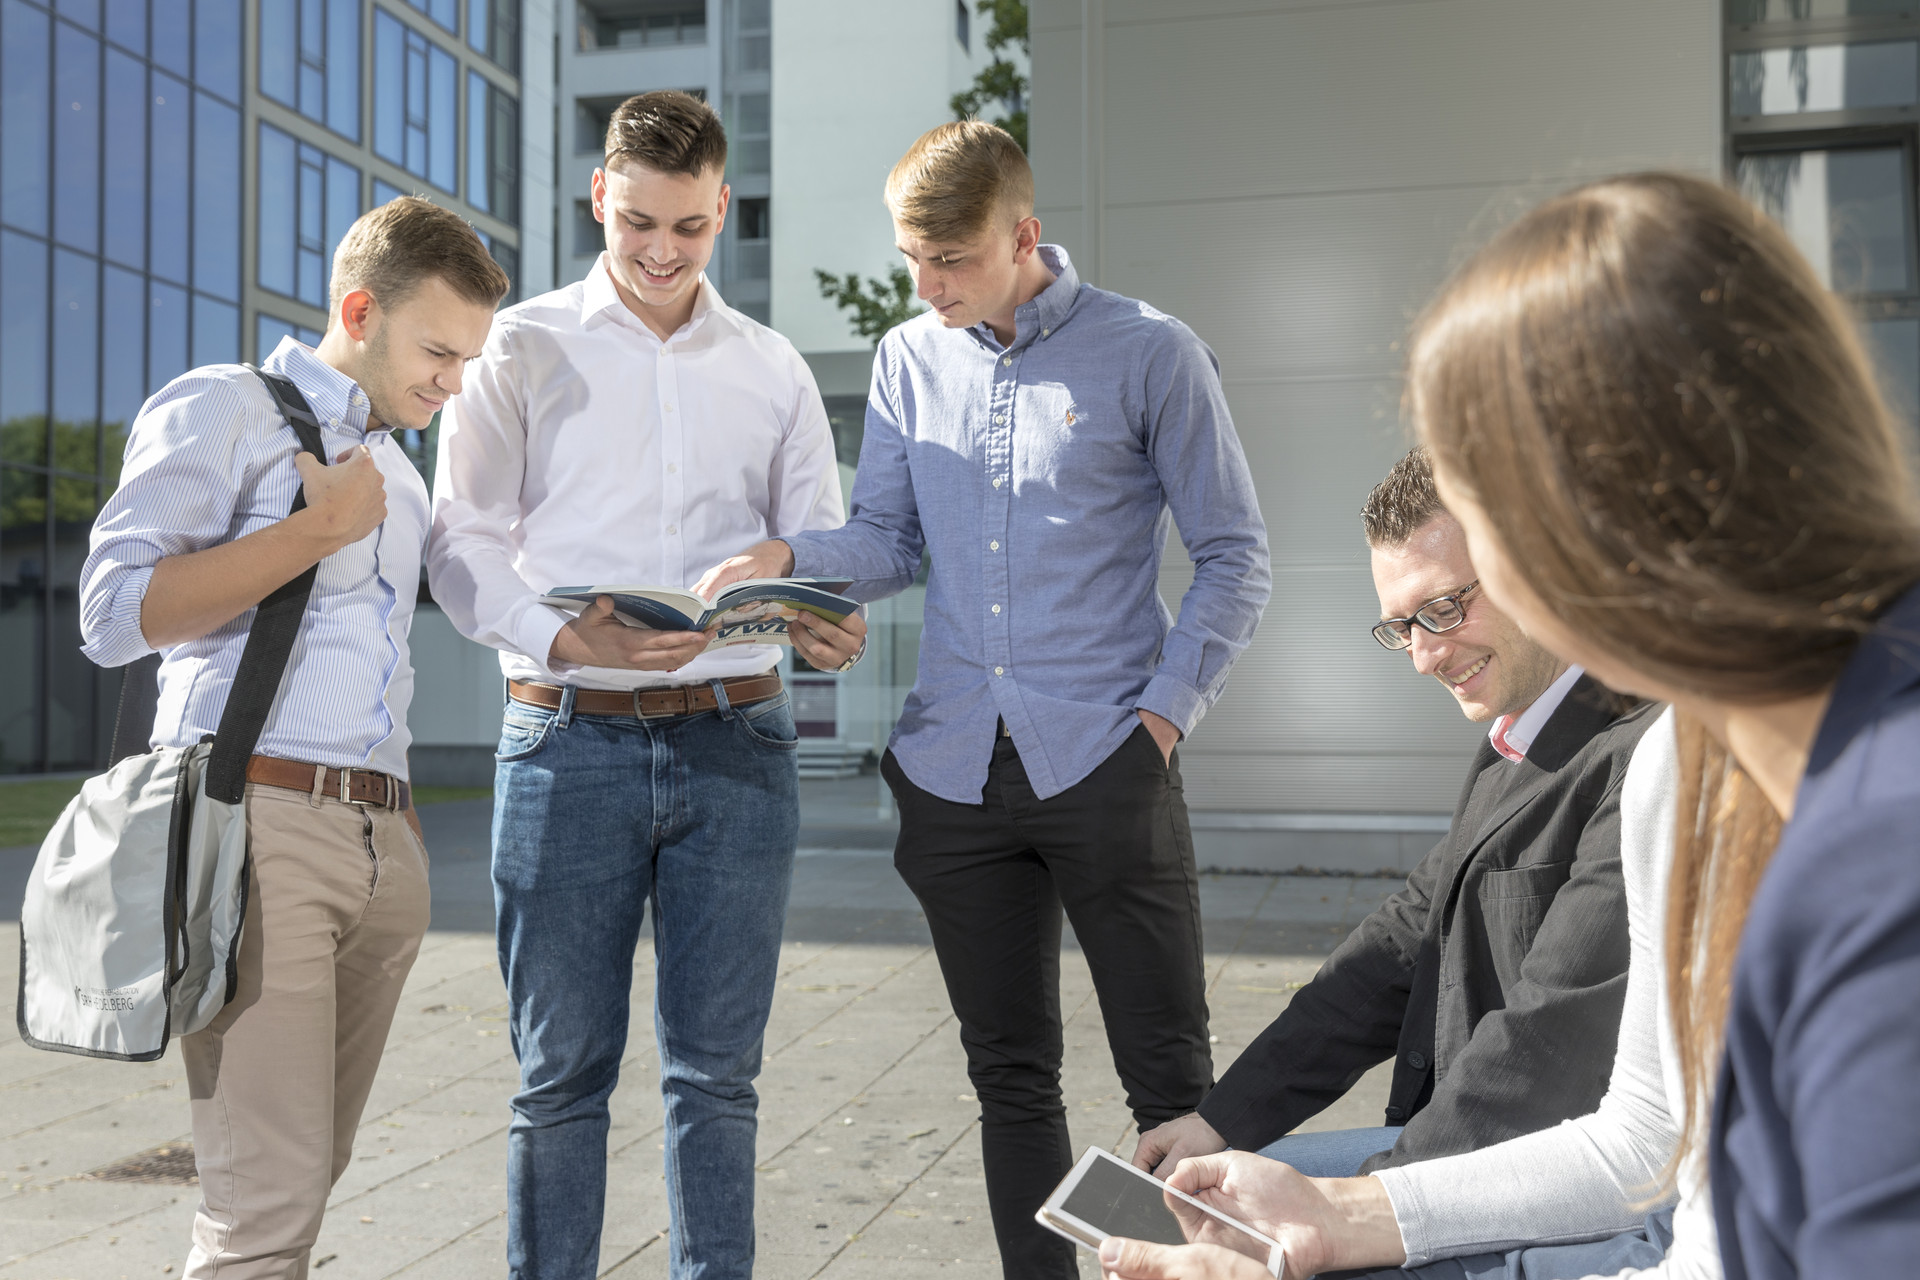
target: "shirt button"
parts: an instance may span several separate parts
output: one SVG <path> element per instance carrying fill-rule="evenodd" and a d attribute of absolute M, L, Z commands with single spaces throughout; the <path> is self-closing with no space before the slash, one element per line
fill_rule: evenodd
<path fill-rule="evenodd" d="M 671 402 L 666 402 L 663 407 L 666 412 L 674 412 L 675 408 L 674 404 Z"/>
<path fill-rule="evenodd" d="M 1004 424 L 1006 421 L 1006 415 L 1004 413 L 995 415 L 994 420 L 995 424 Z"/>
<path fill-rule="evenodd" d="M 1013 361 L 1010 355 L 1003 358 L 1003 366 L 1010 366 Z"/>
<path fill-rule="evenodd" d="M 1000 548 L 1000 543 L 996 540 L 990 542 L 990 549 L 997 552 Z"/>
<path fill-rule="evenodd" d="M 1390 1122 L 1399 1123 L 1406 1118 L 1406 1109 L 1397 1105 L 1387 1106 L 1385 1111 L 1386 1117 Z"/>
<path fill-rule="evenodd" d="M 1002 479 L 996 477 L 992 482 L 993 488 L 999 489 L 1002 485 Z"/>
<path fill-rule="evenodd" d="M 1002 676 L 1004 673 L 1002 667 L 996 666 L 993 673 L 997 676 Z"/>
<path fill-rule="evenodd" d="M 669 525 L 666 530 L 667 535 L 677 535 L 677 525 Z"/>
<path fill-rule="evenodd" d="M 1406 1056 L 1406 1062 L 1409 1067 L 1415 1070 L 1423 1070 L 1428 1066 L 1428 1061 L 1424 1054 L 1418 1051 L 1411 1051 Z"/>
<path fill-rule="evenodd" d="M 991 606 L 991 612 L 997 615 L 1001 612 L 1001 607 L 998 603 Z"/>
<path fill-rule="evenodd" d="M 1049 336 L 1051 331 L 1050 328 L 1043 328 L 1042 335 L 1044 337 Z"/>

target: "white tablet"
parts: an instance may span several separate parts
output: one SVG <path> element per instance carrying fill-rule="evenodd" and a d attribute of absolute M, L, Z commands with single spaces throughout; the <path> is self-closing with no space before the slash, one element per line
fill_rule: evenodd
<path fill-rule="evenodd" d="M 1177 1190 L 1106 1151 L 1091 1147 L 1035 1214 L 1038 1223 L 1093 1251 L 1109 1236 L 1174 1245 L 1201 1243 L 1217 1245 L 1259 1260 L 1273 1276 L 1281 1276 L 1285 1255 L 1281 1244 Z"/>

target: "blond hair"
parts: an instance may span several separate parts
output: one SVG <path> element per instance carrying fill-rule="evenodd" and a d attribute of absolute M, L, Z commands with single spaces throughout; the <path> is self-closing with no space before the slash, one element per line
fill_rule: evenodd
<path fill-rule="evenodd" d="M 1031 166 L 1017 142 L 1001 127 L 975 119 L 944 124 L 922 135 L 890 171 L 885 188 L 885 203 L 893 216 L 908 232 L 934 242 L 968 240 L 1000 223 L 1008 226 L 1032 214 L 1034 186 Z"/>
<path fill-rule="evenodd" d="M 440 278 L 463 299 L 492 307 L 505 297 L 512 284 L 468 222 L 420 197 L 403 195 L 359 217 L 348 230 L 335 252 L 330 289 L 330 306 L 336 314 L 347 293 L 364 289 L 387 311 L 397 307 L 429 278 Z"/>

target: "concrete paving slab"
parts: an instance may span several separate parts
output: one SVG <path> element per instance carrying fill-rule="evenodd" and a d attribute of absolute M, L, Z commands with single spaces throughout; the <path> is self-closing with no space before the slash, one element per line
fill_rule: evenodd
<path fill-rule="evenodd" d="M 800 856 L 763 1067 L 757 1210 L 761 1276 L 775 1280 L 994 1274 L 998 1268 L 980 1168 L 977 1105 L 923 917 L 882 850 L 819 849 Z M 504 1271 L 506 1126 L 518 1074 L 506 1033 L 506 1010 L 492 937 L 483 804 L 471 802 L 452 829 L 429 813 L 437 920 L 408 982 L 350 1167 L 335 1190 L 316 1256 L 315 1280 L 486 1276 Z M 183 1259 L 196 1188 L 83 1181 L 85 1171 L 183 1137 L 189 1124 L 178 1054 L 141 1066 L 44 1055 L 7 1041 L 0 1055 L 0 1280 L 157 1276 Z M 1267 1024 L 1349 928 L 1397 885 L 1365 878 L 1204 876 L 1201 891 L 1216 1072 Z M 669 1257 L 649 942 L 634 957 L 629 1046 L 614 1099 L 602 1273 L 625 1280 L 665 1276 Z M 1088 973 L 1069 932 L 1060 974 L 1067 1052 L 1063 1074 L 1073 1143 L 1131 1151 L 1132 1123 Z M 1382 1068 L 1308 1128 L 1378 1123 L 1387 1072 Z M 0 922 L 0 982 L 12 992 L 17 926 Z"/>

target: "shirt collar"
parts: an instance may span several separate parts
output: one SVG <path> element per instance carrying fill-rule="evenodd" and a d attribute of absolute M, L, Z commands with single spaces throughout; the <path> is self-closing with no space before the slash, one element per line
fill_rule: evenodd
<path fill-rule="evenodd" d="M 1043 244 L 1036 249 L 1043 263 L 1054 273 L 1055 279 L 1045 290 L 1015 309 L 1015 340 L 1006 349 L 1015 350 L 1048 337 L 1066 321 L 1080 290 L 1081 282 L 1066 250 L 1059 245 Z M 998 351 L 1001 347 L 987 323 L 975 326 L 974 332 Z"/>
<path fill-rule="evenodd" d="M 370 400 L 354 380 L 319 357 L 315 351 L 290 336 L 283 336 L 279 344 L 261 366 L 265 370 L 288 378 L 300 389 L 321 426 L 358 436 L 367 435 L 370 410 Z M 390 424 L 380 424 L 379 431 L 391 430 Z"/>
<path fill-rule="evenodd" d="M 1515 763 L 1523 760 L 1537 736 L 1572 688 L 1584 674 L 1583 668 L 1576 664 L 1571 666 L 1532 704 L 1516 716 L 1502 716 L 1496 719 L 1489 732 L 1490 741 L 1499 753 Z"/>
<path fill-rule="evenodd" d="M 659 341 L 658 336 L 624 303 L 610 273 L 607 254 L 603 251 L 584 281 L 581 316 L 583 326 L 604 314 Z M 715 324 L 730 324 L 732 313 L 704 271 L 699 278 L 693 312 L 688 323 L 672 335 L 671 341 L 691 335 L 711 318 Z"/>

